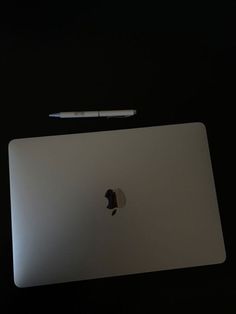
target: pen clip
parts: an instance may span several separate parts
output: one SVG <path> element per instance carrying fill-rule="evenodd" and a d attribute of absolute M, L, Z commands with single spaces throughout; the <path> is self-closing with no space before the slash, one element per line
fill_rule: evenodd
<path fill-rule="evenodd" d="M 107 119 L 114 118 L 125 118 L 133 116 L 131 115 L 121 115 L 119 116 L 107 116 Z"/>

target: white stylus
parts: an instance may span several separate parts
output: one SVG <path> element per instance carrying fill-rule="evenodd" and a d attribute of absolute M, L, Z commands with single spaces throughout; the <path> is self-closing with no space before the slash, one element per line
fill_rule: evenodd
<path fill-rule="evenodd" d="M 69 112 L 62 112 L 49 114 L 49 117 L 64 118 L 77 118 L 96 117 L 127 117 L 132 116 L 136 114 L 136 110 L 132 109 L 127 109 L 129 110 L 117 110 L 97 111 L 89 111 Z"/>

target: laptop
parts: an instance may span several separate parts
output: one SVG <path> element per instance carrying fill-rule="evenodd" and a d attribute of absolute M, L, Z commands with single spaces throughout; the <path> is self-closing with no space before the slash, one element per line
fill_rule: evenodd
<path fill-rule="evenodd" d="M 12 229 L 14 281 L 18 287 L 26 287 L 149 272 L 223 263 L 226 256 L 206 131 L 203 123 L 187 123 L 183 124 L 75 134 L 18 139 L 12 140 L 9 144 L 9 161 Z"/>

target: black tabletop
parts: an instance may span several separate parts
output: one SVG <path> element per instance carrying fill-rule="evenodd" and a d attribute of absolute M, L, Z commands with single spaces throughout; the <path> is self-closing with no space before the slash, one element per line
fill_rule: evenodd
<path fill-rule="evenodd" d="M 234 203 L 233 157 L 234 146 L 232 105 L 235 101 L 233 74 L 235 69 L 234 4 L 212 6 L 205 4 L 148 5 L 106 4 L 86 2 L 85 4 L 10 4 L 0 10 L 1 18 L 0 40 L 1 74 L 2 79 L 0 95 L 1 103 L 0 162 L 1 178 L 0 237 L 0 304 L 2 312 L 7 313 L 14 309 L 28 313 L 63 309 L 69 313 L 88 313 L 101 311 L 109 313 L 152 313 L 164 309 L 178 309 L 194 313 L 206 310 L 219 309 L 226 313 L 236 309 L 236 291 L 233 284 L 235 280 L 234 215 L 235 208 Z M 118 277 L 23 289 L 15 287 L 13 281 L 8 167 L 8 142 L 13 138 L 98 131 L 188 122 L 200 121 L 206 124 L 227 253 L 226 263 L 219 265 Z M 127 109 L 137 109 L 137 116 L 124 119 L 83 119 L 61 120 L 48 118 L 49 113 L 61 111 Z"/>

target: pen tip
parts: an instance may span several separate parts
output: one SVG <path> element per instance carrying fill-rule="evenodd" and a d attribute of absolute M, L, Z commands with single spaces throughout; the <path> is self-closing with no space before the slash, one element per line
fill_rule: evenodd
<path fill-rule="evenodd" d="M 48 115 L 50 116 L 48 117 L 58 117 L 59 116 L 58 113 L 53 113 Z"/>

